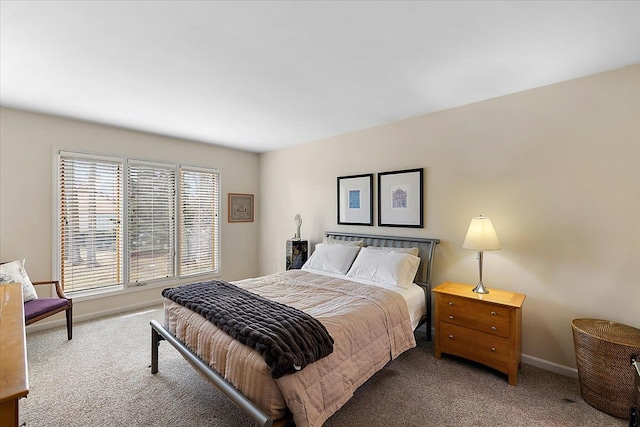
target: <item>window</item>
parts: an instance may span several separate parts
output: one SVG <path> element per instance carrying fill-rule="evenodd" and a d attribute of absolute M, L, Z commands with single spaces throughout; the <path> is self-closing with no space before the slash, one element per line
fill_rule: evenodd
<path fill-rule="evenodd" d="M 122 259 L 122 180 L 123 162 L 69 156 L 63 155 L 60 159 L 59 169 L 60 255 L 60 279 L 66 291 L 70 292 L 119 285 L 123 284 Z"/>
<path fill-rule="evenodd" d="M 218 236 L 219 206 L 218 173 L 182 169 L 180 173 L 180 219 L 180 267 L 182 276 L 206 272 L 218 272 Z"/>
<path fill-rule="evenodd" d="M 94 292 L 98 290 L 113 290 L 185 276 L 219 273 L 219 175 L 217 171 L 138 161 L 59 152 L 59 244 L 60 280 L 66 292 Z"/>
<path fill-rule="evenodd" d="M 175 273 L 174 249 L 175 231 L 175 170 L 164 167 L 142 164 L 130 163 L 128 171 L 128 259 L 129 282 L 138 283 L 157 279 L 173 277 Z"/>

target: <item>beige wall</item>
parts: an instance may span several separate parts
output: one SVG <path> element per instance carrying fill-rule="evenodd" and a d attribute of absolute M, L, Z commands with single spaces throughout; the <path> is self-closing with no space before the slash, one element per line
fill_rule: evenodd
<path fill-rule="evenodd" d="M 221 248 L 222 279 L 229 280 L 255 276 L 258 269 L 258 223 L 227 223 L 227 192 L 258 194 L 259 158 L 257 154 L 234 150 L 203 144 L 55 117 L 2 108 L 0 112 L 0 260 L 27 259 L 27 270 L 32 280 L 45 280 L 57 276 L 53 270 L 55 205 L 53 200 L 55 179 L 54 168 L 55 148 L 98 154 L 177 163 L 219 169 L 221 173 L 222 203 L 221 233 L 223 241 Z M 76 320 L 160 301 L 160 288 L 142 287 L 97 299 L 74 299 L 74 316 Z M 61 322 L 62 314 L 53 319 L 54 323 Z M 259 195 L 255 202 L 259 207 Z"/>
<path fill-rule="evenodd" d="M 284 241 L 295 233 L 294 216 L 298 212 L 303 216 L 302 237 L 317 243 L 324 229 L 441 238 L 435 259 L 434 285 L 446 281 L 477 282 L 476 253 L 461 247 L 470 219 L 479 213 L 491 217 L 504 249 L 485 253 L 484 285 L 527 294 L 523 310 L 523 351 L 526 361 L 572 368 L 576 367 L 570 323 L 573 318 L 584 317 L 602 318 L 640 327 L 640 64 L 617 70 L 435 113 L 261 155 L 260 188 L 261 199 L 260 274 L 284 268 Z M 417 168 L 425 169 L 425 229 L 336 226 L 336 176 Z"/>

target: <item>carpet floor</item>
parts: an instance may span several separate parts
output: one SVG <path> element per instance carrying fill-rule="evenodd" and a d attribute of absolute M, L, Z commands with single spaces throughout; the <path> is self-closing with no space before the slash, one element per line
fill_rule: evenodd
<path fill-rule="evenodd" d="M 153 308 L 75 324 L 73 341 L 67 341 L 64 327 L 27 333 L 27 344 L 30 391 L 27 398 L 20 401 L 20 420 L 28 427 L 157 426 L 240 427 L 254 424 L 191 367 L 169 343 L 161 343 L 159 350 L 159 372 L 155 375 L 150 374 L 150 320 L 163 321 L 161 308 Z M 434 358 L 433 342 L 426 342 L 418 330 L 418 346 L 397 358 L 358 389 L 350 401 L 325 423 L 324 427 L 351 426 L 565 426 L 628 427 L 628 421 L 614 418 L 591 407 L 581 397 L 577 380 L 523 364 L 520 370 L 517 387 L 509 386 L 505 375 L 463 359 L 445 356 L 440 361 Z"/>

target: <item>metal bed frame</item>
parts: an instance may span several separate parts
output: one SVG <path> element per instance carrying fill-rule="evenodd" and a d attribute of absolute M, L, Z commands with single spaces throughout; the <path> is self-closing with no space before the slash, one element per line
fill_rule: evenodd
<path fill-rule="evenodd" d="M 170 344 L 198 371 L 209 381 L 214 385 L 231 401 L 254 421 L 258 427 L 271 427 L 274 421 L 261 409 L 200 358 L 190 349 L 157 321 L 153 320 L 149 323 L 151 327 L 151 374 L 158 373 L 158 348 L 161 341 L 165 340 Z M 374 235 L 334 232 L 325 232 L 325 236 L 347 241 L 362 240 L 365 246 L 390 247 L 419 247 L 420 266 L 416 275 L 416 283 L 425 290 L 426 314 L 420 321 L 416 329 L 426 323 L 427 327 L 426 339 L 431 341 L 431 274 L 435 249 L 440 240 L 436 239 Z"/>

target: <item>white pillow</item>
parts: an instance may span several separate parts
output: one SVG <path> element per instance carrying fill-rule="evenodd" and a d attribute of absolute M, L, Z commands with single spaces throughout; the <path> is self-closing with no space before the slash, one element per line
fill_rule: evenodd
<path fill-rule="evenodd" d="M 0 265 L 0 284 L 11 283 L 22 283 L 23 301 L 26 302 L 35 299 L 38 297 L 34 287 L 29 278 L 24 267 L 25 259 L 14 261 Z"/>
<path fill-rule="evenodd" d="M 362 240 L 344 240 L 331 237 L 327 236 L 325 236 L 322 243 L 327 244 L 338 244 L 350 246 L 357 246 L 362 247 L 364 243 Z"/>
<path fill-rule="evenodd" d="M 386 251 L 365 247 L 360 252 L 347 274 L 348 277 L 364 279 L 383 284 L 399 286 L 406 289 L 413 282 L 420 263 L 420 258 L 411 254 L 394 251 Z"/>
<path fill-rule="evenodd" d="M 320 243 L 315 246 L 315 250 L 301 269 L 311 268 L 328 272 L 342 274 L 346 274 L 361 248 L 358 246 L 352 246 L 336 244 L 330 244 Z"/>
<path fill-rule="evenodd" d="M 419 248 L 415 247 L 408 248 L 394 247 L 384 247 L 368 246 L 368 248 L 376 250 L 391 251 L 404 253 L 408 253 L 415 256 L 419 256 Z"/>

